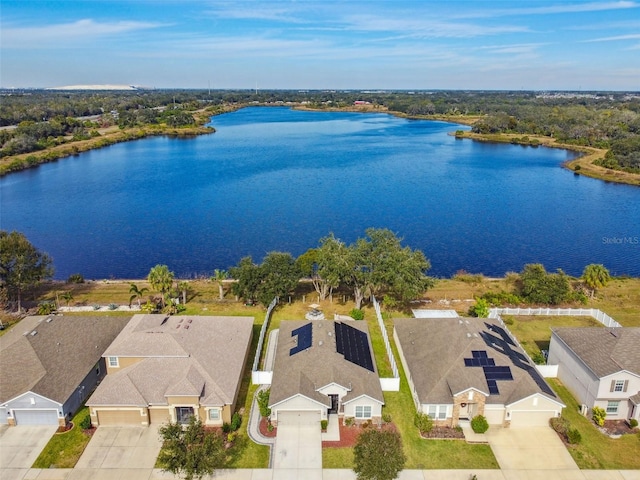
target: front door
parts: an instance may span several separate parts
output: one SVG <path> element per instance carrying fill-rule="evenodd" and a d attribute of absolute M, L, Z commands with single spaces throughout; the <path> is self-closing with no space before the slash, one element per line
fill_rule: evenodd
<path fill-rule="evenodd" d="M 339 397 L 337 394 L 331 394 L 329 395 L 331 402 L 331 406 L 328 410 L 329 415 L 330 414 L 336 414 L 338 413 Z"/>
<path fill-rule="evenodd" d="M 194 411 L 193 407 L 176 407 L 176 422 L 182 424 L 188 424 L 191 417 L 194 416 Z"/>

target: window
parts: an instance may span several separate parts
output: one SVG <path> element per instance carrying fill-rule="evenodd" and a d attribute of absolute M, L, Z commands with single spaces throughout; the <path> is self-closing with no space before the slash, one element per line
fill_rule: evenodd
<path fill-rule="evenodd" d="M 358 418 L 371 418 L 372 411 L 372 407 L 367 405 L 365 406 L 356 406 L 355 409 L 355 417 Z"/>
<path fill-rule="evenodd" d="M 429 405 L 427 413 L 432 419 L 436 419 L 443 420 L 446 418 L 447 412 L 447 405 Z"/>
<path fill-rule="evenodd" d="M 112 367 L 119 367 L 119 361 L 118 357 L 114 357 L 110 356 L 111 357 L 108 357 L 109 366 Z"/>
<path fill-rule="evenodd" d="M 188 424 L 191 417 L 194 416 L 194 411 L 193 407 L 176 407 L 175 412 L 176 410 L 176 419 L 177 423 L 184 424 Z"/>
<path fill-rule="evenodd" d="M 624 390 L 624 386 L 625 382 L 622 380 L 616 380 L 614 386 L 614 392 L 623 392 Z"/>
<path fill-rule="evenodd" d="M 609 401 L 607 405 L 606 412 L 608 414 L 616 414 L 618 413 L 619 401 Z"/>
<path fill-rule="evenodd" d="M 210 409 L 209 412 L 209 420 L 214 421 L 216 421 L 220 419 L 220 410 L 218 409 Z"/>

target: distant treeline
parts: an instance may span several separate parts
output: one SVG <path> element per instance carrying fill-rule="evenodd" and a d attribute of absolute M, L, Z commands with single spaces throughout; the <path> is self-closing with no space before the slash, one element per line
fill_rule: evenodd
<path fill-rule="evenodd" d="M 0 156 L 24 153 L 60 142 L 62 137 L 82 139 L 95 134 L 95 128 L 113 123 L 123 128 L 160 123 L 178 126 L 194 123 L 190 112 L 209 106 L 301 103 L 319 109 L 353 107 L 355 102 L 363 102 L 413 117 L 468 115 L 481 118 L 474 124 L 473 131 L 480 133 L 511 133 L 552 136 L 562 143 L 596 147 L 610 150 L 600 164 L 606 167 L 640 173 L 640 94 L 620 92 L 541 93 L 537 92 L 456 91 L 404 92 L 321 91 L 183 90 L 152 90 L 99 92 L 13 91 L 3 91 L 0 106 L 0 126 L 21 125 L 20 129 L 0 131 Z M 88 123 L 69 119 L 99 114 L 99 119 Z"/>

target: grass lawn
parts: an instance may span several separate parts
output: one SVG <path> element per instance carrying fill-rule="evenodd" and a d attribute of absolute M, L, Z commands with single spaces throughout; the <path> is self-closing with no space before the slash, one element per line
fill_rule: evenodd
<path fill-rule="evenodd" d="M 527 352 L 532 358 L 542 350 L 548 350 L 551 336 L 551 327 L 603 327 L 603 325 L 593 318 L 585 316 L 517 316 L 503 315 L 502 317 L 508 324 L 508 328 L 515 336 Z"/>
<path fill-rule="evenodd" d="M 635 470 L 640 469 L 640 433 L 625 435 L 617 439 L 613 439 L 603 434 L 598 430 L 590 419 L 586 418 L 580 414 L 578 404 L 572 395 L 558 379 L 548 379 L 550 384 L 566 405 L 562 415 L 569 420 L 572 427 L 578 429 L 582 437 L 582 442 L 577 445 L 571 445 L 567 447 L 569 452 L 581 469 L 598 469 Z"/>
<path fill-rule="evenodd" d="M 322 449 L 322 463 L 323 469 L 336 469 L 353 468 L 354 462 L 354 451 L 353 447 L 328 447 Z"/>
<path fill-rule="evenodd" d="M 33 468 L 45 469 L 54 468 L 73 468 L 76 464 L 91 438 L 90 435 L 86 434 L 79 426 L 83 419 L 89 415 L 89 411 L 88 407 L 83 407 L 72 419 L 74 426 L 71 430 L 58 434 L 54 434 L 33 465 Z"/>

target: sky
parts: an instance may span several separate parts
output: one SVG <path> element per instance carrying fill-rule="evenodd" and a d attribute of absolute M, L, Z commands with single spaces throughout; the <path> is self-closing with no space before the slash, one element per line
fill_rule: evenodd
<path fill-rule="evenodd" d="M 463 89 L 494 90 L 640 90 L 640 1 L 627 0 L 601 1 L 520 0 L 516 1 L 442 1 L 362 0 L 326 1 L 108 0 L 42 0 L 0 0 L 0 88 L 32 88 L 95 84 L 123 84 L 157 88 L 266 89 L 342 89 L 395 90 Z"/>

